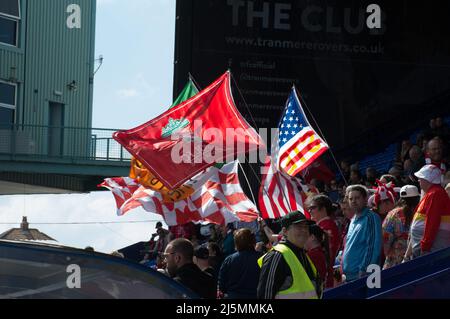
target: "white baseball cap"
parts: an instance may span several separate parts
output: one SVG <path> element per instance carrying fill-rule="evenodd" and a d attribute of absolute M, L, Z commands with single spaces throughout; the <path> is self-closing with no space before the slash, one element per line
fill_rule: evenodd
<path fill-rule="evenodd" d="M 433 184 L 440 184 L 441 182 L 441 178 L 442 174 L 440 168 L 434 165 L 430 164 L 422 167 L 418 172 L 414 173 L 415 176 L 419 178 L 424 179 Z"/>
<path fill-rule="evenodd" d="M 400 197 L 402 198 L 415 197 L 419 197 L 420 195 L 420 194 L 417 187 L 413 185 L 406 185 L 400 188 Z"/>

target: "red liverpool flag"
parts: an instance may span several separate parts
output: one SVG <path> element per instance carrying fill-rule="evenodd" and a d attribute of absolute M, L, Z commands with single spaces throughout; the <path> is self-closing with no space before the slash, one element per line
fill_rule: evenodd
<path fill-rule="evenodd" d="M 130 130 L 115 132 L 112 137 L 123 146 L 146 167 L 166 186 L 171 189 L 178 187 L 203 170 L 215 163 L 229 161 L 241 154 L 256 150 L 260 146 L 265 147 L 261 138 L 242 116 L 234 104 L 230 84 L 230 72 L 226 72 L 208 87 L 190 99 L 170 109 L 154 119 Z"/>

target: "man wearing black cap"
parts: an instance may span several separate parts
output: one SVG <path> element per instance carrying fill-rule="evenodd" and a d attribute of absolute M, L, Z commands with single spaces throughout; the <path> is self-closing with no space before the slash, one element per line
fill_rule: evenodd
<path fill-rule="evenodd" d="M 268 253 L 258 260 L 261 270 L 257 292 L 258 298 L 265 299 L 317 299 L 321 297 L 323 286 L 319 275 L 314 265 L 307 255 L 304 246 L 310 235 L 309 227 L 315 222 L 308 220 L 300 211 L 294 211 L 285 216 L 281 220 L 281 224 L 285 238 Z"/>

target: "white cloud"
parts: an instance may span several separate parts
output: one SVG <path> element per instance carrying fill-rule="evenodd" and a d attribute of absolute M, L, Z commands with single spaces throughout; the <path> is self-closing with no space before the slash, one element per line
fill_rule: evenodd
<path fill-rule="evenodd" d="M 152 83 L 149 82 L 146 76 L 142 72 L 135 75 L 133 80 L 128 83 L 123 83 L 129 88 L 124 88 L 117 91 L 116 93 L 119 97 L 124 98 L 133 98 L 138 97 L 144 99 L 145 101 L 149 101 L 156 96 L 160 92 L 160 88 Z"/>
<path fill-rule="evenodd" d="M 128 89 L 120 89 L 117 93 L 118 96 L 124 98 L 128 98 L 135 97 L 139 95 L 138 91 L 135 89 L 132 88 Z"/>

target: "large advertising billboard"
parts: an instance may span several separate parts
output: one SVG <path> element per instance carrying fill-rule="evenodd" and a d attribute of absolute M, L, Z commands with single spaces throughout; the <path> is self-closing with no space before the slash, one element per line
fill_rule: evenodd
<path fill-rule="evenodd" d="M 382 129 L 391 134 L 445 110 L 450 84 L 450 21 L 447 17 L 449 4 L 443 1 L 420 6 L 410 1 L 314 1 L 206 0 L 177 0 L 174 94 L 178 93 L 185 84 L 189 71 L 200 86 L 204 87 L 229 68 L 234 78 L 234 95 L 237 106 L 251 124 L 261 128 L 276 127 L 291 87 L 295 85 L 303 100 L 312 114 L 306 113 L 315 119 L 325 138 L 333 149 L 338 150 L 364 138 L 370 144 L 371 131 Z M 408 115 L 408 123 L 402 123 Z"/>

